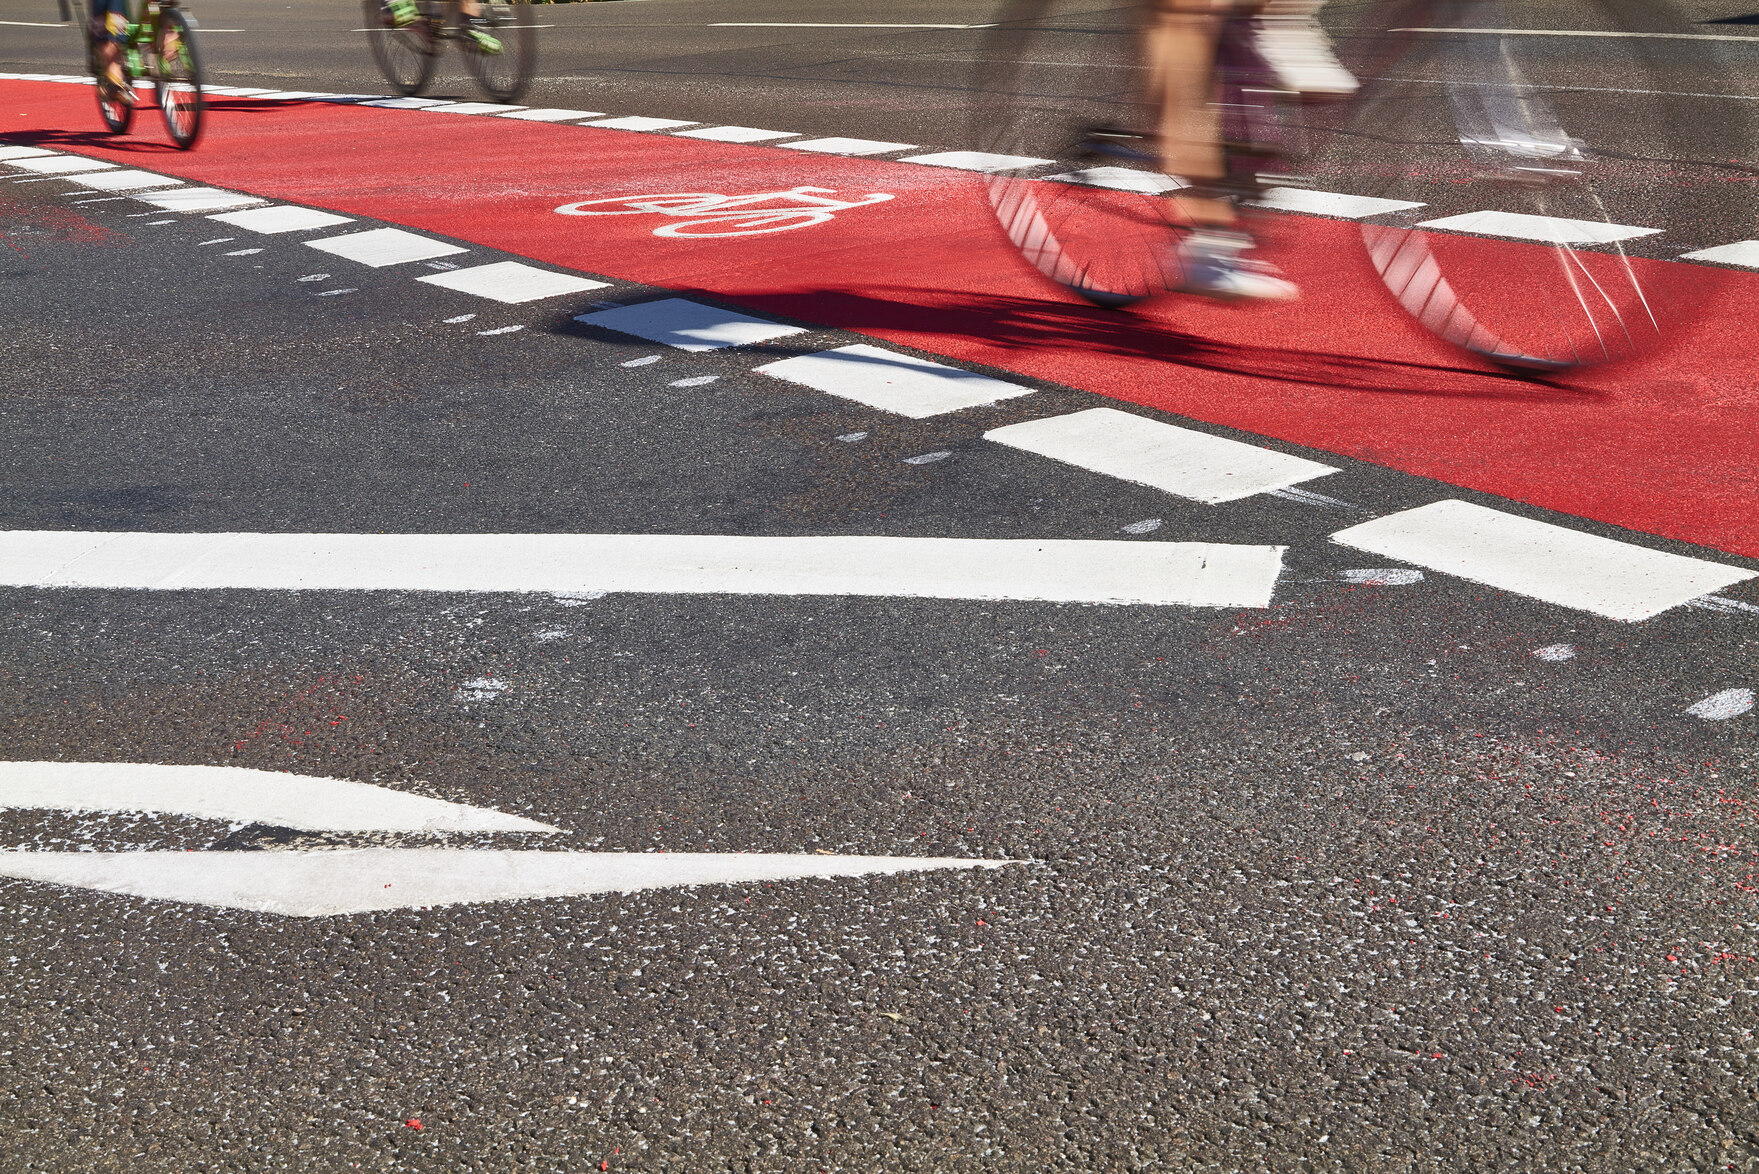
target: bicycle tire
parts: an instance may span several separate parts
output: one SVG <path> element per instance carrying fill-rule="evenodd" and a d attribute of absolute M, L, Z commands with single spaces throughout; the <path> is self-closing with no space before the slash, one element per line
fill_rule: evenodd
<path fill-rule="evenodd" d="M 119 135 L 127 132 L 132 122 L 134 105 L 117 97 L 115 89 L 107 80 L 105 70 L 99 61 L 94 31 L 88 21 L 85 32 L 87 48 L 88 71 L 95 77 L 94 92 L 101 120 L 109 133 Z"/>
<path fill-rule="evenodd" d="M 404 27 L 396 27 L 384 0 L 363 0 L 363 23 L 372 57 L 384 78 L 397 95 L 407 97 L 418 96 L 427 88 L 435 72 L 440 48 L 438 36 L 443 16 L 440 0 L 414 0 L 421 14 L 416 21 Z"/>
<path fill-rule="evenodd" d="M 468 69 L 480 88 L 493 102 L 510 103 L 518 101 L 528 86 L 535 70 L 536 52 L 536 30 L 530 4 L 519 1 L 505 2 L 485 1 L 482 6 L 482 15 L 492 34 L 501 44 L 501 52 L 485 53 L 467 36 L 460 41 Z"/>
<path fill-rule="evenodd" d="M 1626 33 L 1689 32 L 1694 27 L 1663 0 L 1598 0 L 1581 26 L 1609 36 L 1571 37 L 1509 33 L 1534 26 L 1517 5 L 1492 0 L 1340 6 L 1335 37 L 1343 60 L 1363 81 L 1364 93 L 1345 117 L 1314 116 L 1308 129 L 1307 176 L 1314 186 L 1396 203 L 1361 223 L 1371 260 L 1394 299 L 1425 328 L 1448 342 L 1506 367 L 1548 373 L 1623 361 L 1654 351 L 1682 334 L 1711 302 L 1722 277 L 1712 270 L 1666 263 L 1688 245 L 1672 233 L 1695 220 L 1689 203 L 1723 159 L 1749 157 L 1734 126 L 1718 127 L 1714 142 L 1685 124 L 1681 105 L 1657 98 L 1684 57 L 1693 59 L 1692 89 L 1717 94 L 1722 66 L 1704 43 Z M 1582 84 L 1583 68 L 1592 69 L 1592 86 Z"/>
<path fill-rule="evenodd" d="M 1137 27 L 1141 6 L 1130 2 L 1099 10 L 1072 0 L 1005 0 L 983 41 L 975 77 L 971 139 L 983 152 L 999 156 L 986 176 L 989 201 L 1004 235 L 1025 260 L 1058 285 L 1098 305 L 1120 308 L 1177 287 L 1176 236 L 1188 226 L 1167 194 L 1179 186 L 1160 173 L 1144 102 Z M 1052 161 L 1071 165 L 1042 176 L 1043 164 Z"/>
<path fill-rule="evenodd" d="M 178 148 L 186 150 L 193 148 L 202 130 L 205 106 L 200 59 L 193 28 L 185 14 L 178 8 L 161 9 L 153 47 L 155 93 L 168 133 Z"/>

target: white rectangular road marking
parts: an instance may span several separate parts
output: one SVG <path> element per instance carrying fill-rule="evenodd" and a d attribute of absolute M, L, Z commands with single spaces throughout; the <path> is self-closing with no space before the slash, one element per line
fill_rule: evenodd
<path fill-rule="evenodd" d="M 1032 389 L 870 345 L 858 344 L 781 360 L 756 368 L 757 372 L 918 420 L 1029 394 Z"/>
<path fill-rule="evenodd" d="M 0 585 L 145 590 L 283 590 L 711 594 L 1019 600 L 1212 607 L 1267 607 L 1281 570 L 1282 546 L 1087 540 L 999 540 L 857 536 L 771 537 L 701 535 L 485 534 L 195 534 L 0 531 Z"/>
<path fill-rule="evenodd" d="M 1103 407 L 1001 427 L 985 434 L 986 439 L 1096 472 L 1208 504 L 1228 502 L 1283 488 L 1337 472 L 1335 468 L 1301 458 L 1109 408 Z"/>
<path fill-rule="evenodd" d="M 1284 187 L 1274 187 L 1265 191 L 1259 205 L 1282 211 L 1348 219 L 1359 219 L 1423 207 L 1423 203 Z"/>
<path fill-rule="evenodd" d="M 1755 576 L 1753 571 L 1658 551 L 1517 516 L 1456 500 L 1447 500 L 1384 517 L 1332 534 L 1332 541 L 1547 602 L 1625 621 L 1638 621 Z"/>
<path fill-rule="evenodd" d="M 771 141 L 779 139 L 799 137 L 797 132 L 779 132 L 757 128 L 738 126 L 714 126 L 693 130 L 679 131 L 677 137 L 694 138 L 712 141 L 743 143 Z"/>
<path fill-rule="evenodd" d="M 540 108 L 536 109 L 516 109 L 501 116 L 511 119 L 546 122 L 564 122 L 603 118 L 605 112 L 594 112 L 556 108 Z"/>
<path fill-rule="evenodd" d="M 1421 222 L 1421 227 L 1470 234 L 1562 244 L 1605 244 L 1652 235 L 1662 230 L 1537 215 L 1482 211 Z"/>
<path fill-rule="evenodd" d="M 1733 265 L 1759 269 L 1759 240 L 1748 240 L 1682 254 L 1681 259 L 1688 260 Z"/>
<path fill-rule="evenodd" d="M 193 213 L 223 211 L 267 202 L 261 198 L 207 187 L 194 187 L 140 195 L 132 198 L 168 211 Z"/>
<path fill-rule="evenodd" d="M 1160 173 L 1113 166 L 1088 168 L 1044 177 L 1048 180 L 1118 190 L 1151 194 L 1174 190 L 1187 186 L 1181 180 Z"/>
<path fill-rule="evenodd" d="M 280 205 L 214 215 L 208 218 L 236 227 L 263 234 L 276 234 L 330 227 L 353 222 L 352 218 L 314 209 L 291 205 Z"/>
<path fill-rule="evenodd" d="M 608 283 L 542 269 L 514 261 L 505 261 L 420 277 L 421 282 L 479 296 L 508 304 L 517 304 L 594 289 L 606 288 Z"/>
<path fill-rule="evenodd" d="M 394 228 L 382 228 L 303 242 L 310 247 L 376 268 L 464 253 L 467 249 Z"/>
<path fill-rule="evenodd" d="M 469 115 L 498 114 L 525 109 L 519 106 L 512 106 L 489 102 L 458 102 L 427 108 L 436 112 Z"/>
<path fill-rule="evenodd" d="M 582 124 L 586 126 L 601 128 L 648 132 L 669 130 L 696 125 L 695 121 L 632 116 L 600 120 Z"/>
<path fill-rule="evenodd" d="M 363 106 L 393 109 L 420 109 L 428 107 L 451 104 L 444 100 L 410 97 L 400 97 L 373 101 L 369 101 L 358 103 Z"/>
<path fill-rule="evenodd" d="M 53 155 L 49 157 L 16 159 L 8 161 L 10 166 L 23 170 L 44 175 L 56 175 L 115 169 L 117 165 L 109 162 L 72 155 Z"/>
<path fill-rule="evenodd" d="M 575 321 L 616 331 L 692 352 L 700 352 L 758 343 L 807 332 L 805 328 L 780 324 L 684 299 L 670 298 L 576 316 Z"/>
<path fill-rule="evenodd" d="M 781 148 L 831 154 L 854 155 L 871 155 L 913 149 L 915 145 L 844 137 L 828 137 L 778 144 Z"/>
<path fill-rule="evenodd" d="M 47 157 L 57 153 L 46 149 L 26 146 L 0 146 L 0 161 L 8 161 L 18 159 Z"/>
<path fill-rule="evenodd" d="M 141 190 L 176 186 L 184 184 L 185 180 L 140 170 L 126 169 L 67 176 L 69 181 L 91 189 L 112 192 Z"/>
<path fill-rule="evenodd" d="M 985 173 L 1033 167 L 1056 162 L 1052 159 L 1009 155 L 972 151 L 951 151 L 904 157 L 900 161 L 926 165 L 981 172 Z"/>

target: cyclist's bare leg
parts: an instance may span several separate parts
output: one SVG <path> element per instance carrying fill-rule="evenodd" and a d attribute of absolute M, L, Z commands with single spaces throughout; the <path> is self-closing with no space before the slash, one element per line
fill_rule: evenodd
<path fill-rule="evenodd" d="M 125 14 L 109 10 L 94 18 L 93 36 L 97 39 L 97 63 L 102 76 L 112 89 L 127 101 L 132 101 L 133 95 L 124 62 L 124 50 L 129 22 Z"/>

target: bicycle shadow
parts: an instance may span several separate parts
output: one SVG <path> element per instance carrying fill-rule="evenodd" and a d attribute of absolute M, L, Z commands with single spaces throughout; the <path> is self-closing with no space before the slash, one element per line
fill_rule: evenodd
<path fill-rule="evenodd" d="M 1516 401 L 1579 400 L 1608 396 L 1607 389 L 1590 383 L 1591 374 L 1549 375 L 1542 377 L 1505 370 L 1464 355 L 1453 358 L 1398 358 L 1355 351 L 1208 338 L 1153 315 L 1167 312 L 1152 305 L 1146 313 L 1106 311 L 1075 302 L 943 290 L 897 290 L 897 297 L 830 289 L 788 291 L 690 291 L 690 295 L 862 333 L 893 332 L 970 338 L 1007 351 L 1071 350 L 1086 354 L 1146 360 L 1197 371 L 1288 385 L 1314 386 L 1400 396 Z M 798 353 L 782 345 L 773 345 L 778 355 Z M 917 344 L 933 352 L 932 340 Z"/>

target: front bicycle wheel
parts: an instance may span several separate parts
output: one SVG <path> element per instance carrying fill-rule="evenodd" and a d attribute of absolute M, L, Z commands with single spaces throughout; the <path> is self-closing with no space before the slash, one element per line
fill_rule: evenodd
<path fill-rule="evenodd" d="M 1142 6 L 1132 2 L 1096 6 L 1079 0 L 1007 0 L 979 51 L 971 140 L 995 158 L 985 161 L 990 202 L 1008 242 L 1045 276 L 1095 304 L 1120 308 L 1178 285 L 1175 244 L 1184 223 L 1168 194 L 1180 185 L 1159 172 L 1150 113 L 1145 108 L 1146 72 L 1140 59 L 1138 24 Z"/>
<path fill-rule="evenodd" d="M 392 5 L 383 0 L 363 0 L 363 24 L 374 61 L 388 83 L 399 96 L 417 96 L 426 88 L 434 73 L 440 48 L 438 37 L 443 14 L 439 0 L 413 0 L 414 18 L 399 26 Z"/>
<path fill-rule="evenodd" d="M 156 64 L 154 78 L 158 103 L 170 137 L 179 148 L 188 150 L 193 147 L 201 131 L 204 109 L 201 68 L 192 26 L 183 12 L 176 8 L 161 9 L 154 49 Z"/>
<path fill-rule="evenodd" d="M 1694 29 L 1663 0 L 1608 0 L 1581 6 L 1569 28 L 1559 29 L 1521 4 L 1487 0 L 1431 0 L 1355 7 L 1337 4 L 1339 56 L 1363 80 L 1364 96 L 1347 116 L 1315 115 L 1308 130 L 1311 184 L 1350 196 L 1375 268 L 1401 306 L 1438 337 L 1506 366 L 1546 372 L 1626 360 L 1660 346 L 1690 323 L 1714 295 L 1718 280 L 1712 271 L 1667 263 L 1689 246 L 1695 204 L 1722 178 L 1724 159 L 1749 156 L 1733 142 L 1742 119 L 1719 122 L 1711 134 L 1690 124 L 1705 96 L 1727 92 L 1720 46 L 1703 38 L 1677 37 Z M 1297 191 L 1273 197 L 1298 211 L 1313 199 Z"/>
<path fill-rule="evenodd" d="M 481 11 L 481 22 L 464 31 L 461 43 L 468 68 L 476 82 L 491 100 L 504 103 L 515 102 L 522 96 L 533 75 L 536 55 L 536 31 L 530 5 L 522 2 L 484 2 Z"/>

